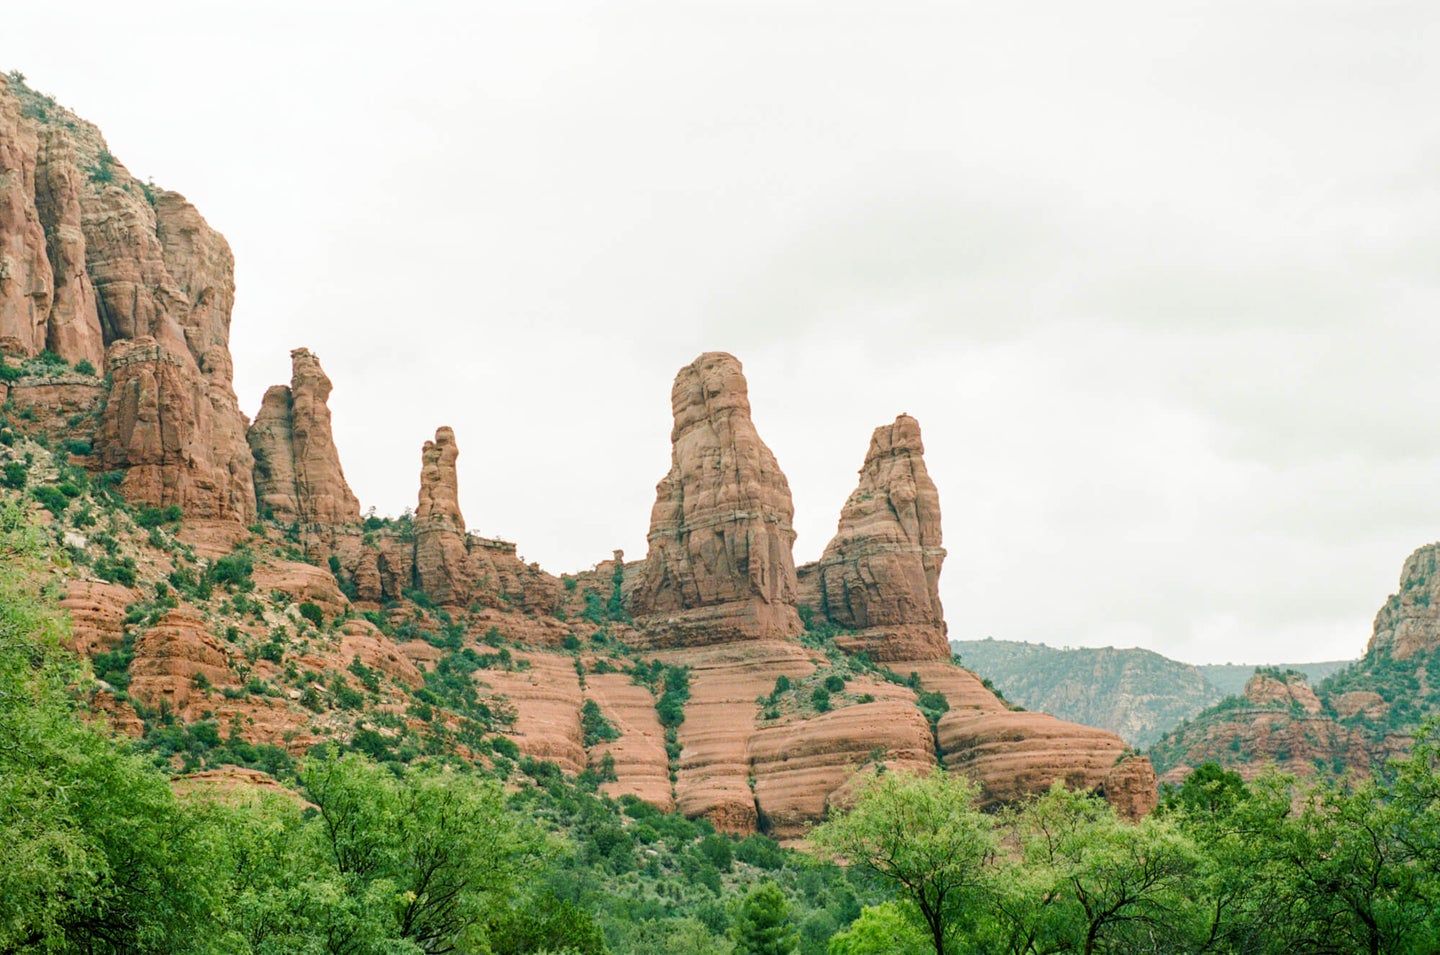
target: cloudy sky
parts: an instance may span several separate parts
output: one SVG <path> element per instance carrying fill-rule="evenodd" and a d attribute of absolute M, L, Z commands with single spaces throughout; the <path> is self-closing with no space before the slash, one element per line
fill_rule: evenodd
<path fill-rule="evenodd" d="M 457 429 L 463 511 L 475 531 L 511 539 L 553 573 L 589 566 L 618 547 L 642 557 L 654 485 L 668 467 L 669 389 L 674 372 L 704 350 L 730 350 L 745 362 L 758 427 L 789 476 L 796 503 L 797 561 L 819 556 L 876 427 L 904 410 L 921 419 L 950 549 L 941 586 L 953 637 L 1146 647 L 1193 662 L 1289 662 L 1358 656 L 1407 553 L 1440 533 L 1440 4 L 1420 2 L 863 3 L 259 2 L 68 2 L 6 9 L 0 62 L 103 128 L 113 152 L 136 174 L 186 194 L 234 246 L 239 288 L 232 338 L 241 406 L 253 415 L 266 385 L 288 381 L 290 347 L 311 347 L 337 385 L 331 402 L 345 471 L 364 504 L 393 514 L 416 501 L 420 444 L 442 423 Z"/>

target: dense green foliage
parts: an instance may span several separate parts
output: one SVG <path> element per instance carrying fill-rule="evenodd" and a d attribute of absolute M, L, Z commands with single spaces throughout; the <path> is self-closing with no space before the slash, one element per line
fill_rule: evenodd
<path fill-rule="evenodd" d="M 1250 785 L 1216 766 L 1204 767 L 1166 796 L 1160 811 L 1137 824 L 1124 823 L 1101 801 L 1060 788 L 989 817 L 968 806 L 968 784 L 954 777 L 880 777 L 862 790 L 852 811 L 823 825 L 814 843 L 894 886 L 901 903 L 865 915 L 832 942 L 831 955 L 915 950 L 920 929 L 936 954 L 978 952 L 1014 955 L 1121 953 L 1373 953 L 1437 951 L 1440 941 L 1440 745 L 1434 724 L 1421 732 L 1413 752 L 1379 782 L 1301 789 L 1287 776 L 1267 776 Z"/>

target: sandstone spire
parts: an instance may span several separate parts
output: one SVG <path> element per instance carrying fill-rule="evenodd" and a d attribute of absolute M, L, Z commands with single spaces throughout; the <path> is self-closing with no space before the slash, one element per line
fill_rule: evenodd
<path fill-rule="evenodd" d="M 292 384 L 268 389 L 247 438 L 256 461 L 256 492 L 262 511 L 284 522 L 337 525 L 360 520 L 359 502 L 347 484 L 334 442 L 328 400 L 333 386 L 314 355 L 304 348 L 292 350 Z"/>
<path fill-rule="evenodd" d="M 946 630 L 937 583 L 944 558 L 938 492 L 926 469 L 919 422 L 905 414 L 874 431 L 857 486 L 842 509 L 837 531 L 817 563 L 801 568 L 803 601 L 841 628 L 863 632 L 857 637 L 841 638 L 847 650 L 867 652 L 877 660 L 949 658 Z"/>
<path fill-rule="evenodd" d="M 793 559 L 793 508 L 788 482 L 752 423 L 745 378 L 739 361 L 726 353 L 706 353 L 678 373 L 672 391 L 672 468 L 658 486 L 649 535 L 649 551 L 642 580 L 631 598 L 631 610 L 658 645 L 713 643 L 736 639 L 784 638 L 800 633 Z"/>
<path fill-rule="evenodd" d="M 463 603 L 467 598 L 473 581 L 467 553 L 467 538 L 464 519 L 458 503 L 458 482 L 456 464 L 458 453 L 453 430 L 447 426 L 437 429 L 434 441 L 425 442 L 422 453 L 422 467 L 418 506 L 415 515 L 415 576 L 418 587 L 438 603 Z"/>

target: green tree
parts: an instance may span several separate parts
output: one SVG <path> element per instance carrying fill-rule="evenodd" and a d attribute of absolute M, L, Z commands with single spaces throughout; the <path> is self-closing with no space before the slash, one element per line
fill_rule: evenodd
<path fill-rule="evenodd" d="M 164 778 L 78 719 L 71 699 L 82 670 L 59 646 L 66 626 L 42 584 L 47 578 L 45 538 L 30 524 L 20 503 L 0 502 L 0 841 L 6 849 L 0 868 L 0 952 L 204 952 L 213 929 L 214 887 L 206 842 L 199 838 L 194 819 L 177 803 Z"/>
<path fill-rule="evenodd" d="M 305 791 L 318 808 L 324 852 L 349 895 L 389 912 L 396 937 L 408 939 L 429 953 L 478 943 L 486 919 L 495 906 L 509 900 L 524 874 L 540 859 L 542 844 L 536 831 L 505 810 L 499 785 L 450 771 L 424 767 L 407 772 L 403 779 L 355 754 L 334 758 L 313 758 L 301 778 Z"/>
<path fill-rule="evenodd" d="M 790 955 L 798 947 L 798 934 L 792 924 L 788 904 L 782 890 L 773 882 L 765 881 L 749 891 L 743 900 L 734 930 L 737 955 Z"/>
<path fill-rule="evenodd" d="M 923 955 L 930 948 L 931 942 L 914 917 L 907 915 L 897 902 L 888 902 L 878 906 L 866 907 L 848 929 L 833 936 L 828 945 L 828 955 Z"/>
<path fill-rule="evenodd" d="M 815 831 L 811 840 L 818 848 L 880 878 L 919 911 L 936 955 L 945 955 L 948 940 L 958 935 L 984 909 L 992 895 L 988 871 L 997 846 L 988 819 L 974 807 L 977 786 L 962 776 L 934 772 L 923 778 L 899 772 L 871 777 L 859 786 L 852 810 L 828 821 Z"/>

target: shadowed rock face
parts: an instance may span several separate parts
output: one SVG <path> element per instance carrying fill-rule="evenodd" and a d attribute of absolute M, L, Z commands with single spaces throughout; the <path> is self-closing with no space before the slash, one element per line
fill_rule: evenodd
<path fill-rule="evenodd" d="M 672 468 L 657 486 L 643 579 L 631 596 L 630 610 L 658 646 L 687 646 L 741 639 L 781 638 L 798 635 L 801 627 L 796 607 L 797 585 L 793 559 L 793 507 L 788 483 L 769 448 L 760 438 L 751 419 L 747 388 L 740 362 L 726 353 L 706 353 L 678 373 L 672 391 Z"/>
<path fill-rule="evenodd" d="M 360 516 L 359 503 L 346 482 L 334 442 L 328 400 L 332 386 L 315 356 L 303 348 L 292 351 L 292 382 L 289 387 L 275 386 L 267 390 L 260 410 L 246 437 L 256 460 L 256 492 L 262 509 L 281 521 L 333 525 L 357 522 Z"/>
<path fill-rule="evenodd" d="M 919 422 L 903 414 L 891 424 L 874 430 L 857 486 L 843 507 L 836 534 L 817 563 L 800 568 L 801 601 L 835 625 L 860 633 L 840 639 L 847 651 L 868 653 L 872 659 L 884 661 L 949 658 L 946 628 L 938 592 L 938 581 L 944 557 L 938 492 L 926 469 Z"/>

